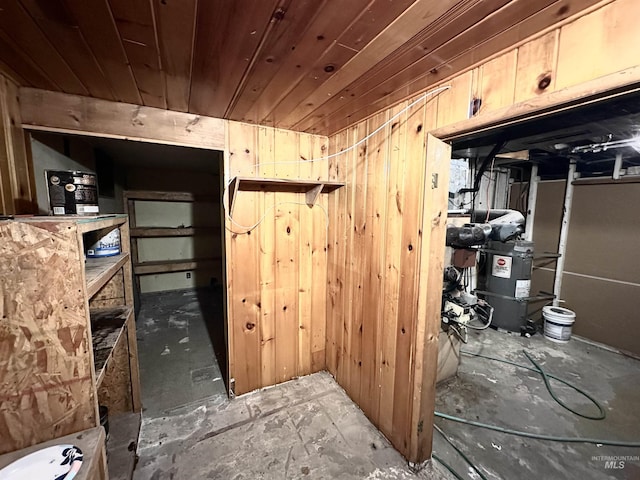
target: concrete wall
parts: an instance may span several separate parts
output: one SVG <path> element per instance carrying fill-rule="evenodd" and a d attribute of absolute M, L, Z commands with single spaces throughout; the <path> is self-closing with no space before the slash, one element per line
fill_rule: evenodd
<path fill-rule="evenodd" d="M 640 183 L 595 185 L 575 184 L 568 234 L 566 256 L 561 293 L 561 305 L 574 311 L 576 315 L 573 333 L 598 342 L 640 355 L 640 340 L 637 335 L 629 334 L 637 328 L 638 318 L 636 300 L 640 294 L 640 284 L 637 273 L 640 269 L 640 258 L 635 254 L 634 247 L 640 234 L 640 216 L 636 207 L 640 200 Z M 557 253 L 562 219 L 566 181 L 562 180 L 543 181 L 539 184 L 533 235 L 536 254 Z M 553 292 L 556 267 L 556 261 L 552 259 L 539 259 L 534 262 L 532 281 L 532 294 L 542 291 Z M 532 303 L 529 308 L 530 317 L 538 320 L 542 318 L 540 309 L 546 303 Z M 515 191 L 520 187 L 514 184 Z"/>
<path fill-rule="evenodd" d="M 38 210 L 39 214 L 49 214 L 49 204 L 45 174 L 45 170 L 78 170 L 92 173 L 96 173 L 96 163 L 94 146 L 80 137 L 38 132 L 32 132 L 31 137 L 31 146 L 35 179 Z M 99 196 L 99 205 L 100 213 L 123 213 L 122 194 L 123 172 L 116 169 L 114 189 L 115 193 L 113 197 Z"/>
<path fill-rule="evenodd" d="M 176 227 L 181 226 L 218 227 L 216 230 L 192 237 L 151 238 L 138 239 L 139 262 L 201 258 L 221 258 L 220 202 L 175 202 L 135 201 L 136 225 L 140 227 Z M 219 197 L 219 176 L 211 172 L 203 172 L 142 168 L 129 168 L 127 172 L 127 189 L 134 190 L 178 191 Z M 140 277 L 141 293 L 200 287 L 222 282 L 222 273 L 218 268 L 181 272 L 146 275 Z M 216 155 L 210 151 L 202 155 Z"/>

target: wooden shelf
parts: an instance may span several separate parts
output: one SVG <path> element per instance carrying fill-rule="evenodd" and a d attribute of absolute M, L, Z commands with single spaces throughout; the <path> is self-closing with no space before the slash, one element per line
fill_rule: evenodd
<path fill-rule="evenodd" d="M 214 203 L 219 200 L 213 195 L 201 195 L 188 192 L 147 191 L 140 191 L 128 190 L 123 193 L 125 201 L 130 200 L 159 201 L 186 202 L 194 202 L 198 201 L 203 202 L 210 202 Z"/>
<path fill-rule="evenodd" d="M 133 312 L 132 307 L 127 306 L 108 308 L 92 309 L 90 313 L 92 333 L 92 339 L 94 354 L 94 363 L 96 375 L 96 385 L 99 388 L 104 378 L 106 368 L 112 356 L 113 351 L 121 341 L 127 341 L 126 334 L 123 334 L 125 327 Z"/>
<path fill-rule="evenodd" d="M 221 264 L 222 258 L 205 258 L 203 259 L 184 259 L 176 260 L 154 261 L 144 262 L 136 264 L 133 267 L 135 275 L 141 275 L 161 273 L 179 272 L 200 269 L 217 267 Z"/>
<path fill-rule="evenodd" d="M 121 268 L 125 265 L 129 258 L 129 253 L 123 253 L 116 256 L 100 258 L 87 258 L 85 264 L 85 273 L 87 289 L 87 294 L 89 298 L 93 297 L 113 276 Z"/>
<path fill-rule="evenodd" d="M 320 193 L 328 193 L 344 186 L 345 184 L 340 182 L 305 180 L 293 180 L 274 178 L 235 177 L 232 181 L 229 187 L 229 193 L 230 211 L 233 212 L 234 201 L 237 191 L 249 191 L 288 192 L 291 193 L 305 193 L 307 206 L 313 207 Z"/>
<path fill-rule="evenodd" d="M 87 232 L 100 230 L 106 228 L 119 226 L 127 222 L 129 218 L 124 214 L 114 214 L 112 215 L 108 215 L 92 217 L 81 217 L 77 220 L 78 228 L 81 233 L 87 233 Z"/>
<path fill-rule="evenodd" d="M 108 215 L 86 216 L 65 215 L 67 216 L 37 216 L 33 216 L 19 217 L 16 219 L 22 222 L 47 223 L 55 223 L 59 224 L 66 222 L 76 224 L 77 228 L 80 233 L 85 233 L 118 226 L 126 223 L 128 218 L 126 214 L 110 214 Z"/>
<path fill-rule="evenodd" d="M 221 232 L 219 227 L 136 227 L 131 229 L 130 234 L 132 238 L 150 238 L 173 237 L 180 237 L 212 234 Z"/>

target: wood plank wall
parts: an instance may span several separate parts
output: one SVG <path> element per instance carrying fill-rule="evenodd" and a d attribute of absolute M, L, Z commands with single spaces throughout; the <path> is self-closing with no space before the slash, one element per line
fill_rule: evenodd
<path fill-rule="evenodd" d="M 534 35 L 524 42 L 488 59 L 480 61 L 474 68 L 445 80 L 439 85 L 448 84 L 452 86 L 451 93 L 456 99 L 447 115 L 447 122 L 439 122 L 438 130 L 433 133 L 440 138 L 446 138 L 463 131 L 469 131 L 506 118 L 513 118 L 544 110 L 550 106 L 575 101 L 604 90 L 636 86 L 640 83 L 640 58 L 630 46 L 640 43 L 640 32 L 634 20 L 640 13 L 640 3 L 634 0 L 616 0 L 601 2 L 573 17 Z M 480 107 L 472 117 L 469 111 L 473 100 L 480 100 Z"/>
<path fill-rule="evenodd" d="M 37 212 L 37 207 L 33 167 L 30 156 L 30 143 L 25 140 L 25 134 L 21 126 L 21 118 L 17 84 L 0 74 L 0 214 L 24 214 Z"/>
<path fill-rule="evenodd" d="M 327 368 L 369 418 L 409 460 L 418 461 L 429 457 L 432 438 L 415 439 L 416 425 L 411 424 L 417 394 L 412 390 L 423 382 L 422 401 L 429 402 L 430 366 L 421 365 L 426 373 L 415 372 L 417 362 L 411 350 L 421 346 L 415 335 L 421 323 L 435 322 L 432 318 L 416 318 L 420 292 L 416 278 L 438 268 L 436 240 L 430 246 L 434 262 L 420 271 L 420 220 L 423 214 L 420 199 L 425 190 L 420 180 L 425 174 L 425 136 L 428 131 L 454 133 L 470 122 L 472 100 L 481 98 L 481 105 L 474 117 L 506 117 L 530 106 L 526 103 L 537 96 L 543 101 L 554 92 L 638 65 L 638 59 L 628 55 L 611 55 L 611 50 L 640 42 L 640 32 L 627 17 L 630 11 L 640 13 L 640 4 L 631 0 L 618 0 L 586 13 L 584 17 L 546 32 L 438 85 L 451 85 L 450 89 L 402 114 L 388 126 L 357 149 L 337 158 L 329 167 L 330 177 L 347 181 L 347 187 L 330 198 L 331 220 L 328 276 L 327 331 Z M 420 96 L 416 96 L 393 107 L 379 111 L 366 120 L 344 129 L 329 138 L 330 151 L 338 152 L 357 142 Z M 586 73 L 574 59 L 577 54 L 589 66 Z M 431 432 L 432 418 L 426 415 L 422 428 Z M 605 45 L 601 48 L 592 41 L 591 33 Z M 425 354 L 438 348 L 427 344 Z M 578 42 L 578 38 L 588 39 L 586 47 Z"/>
<path fill-rule="evenodd" d="M 313 209 L 306 205 L 304 194 L 269 191 L 268 186 L 261 192 L 241 191 L 236 194 L 232 222 L 227 220 L 226 244 L 227 260 L 230 366 L 230 377 L 235 379 L 235 395 L 325 369 L 325 352 L 328 196 L 322 193 Z M 251 177 L 328 180 L 328 161 L 308 161 L 323 156 L 327 148 L 327 137 L 234 122 L 228 122 L 228 146 L 225 156 L 225 177 L 227 182 L 236 176 Z M 257 224 L 253 230 L 245 228 Z"/>
<path fill-rule="evenodd" d="M 422 404 L 421 389 L 432 390 L 435 379 L 436 338 L 439 325 L 440 295 L 426 295 L 431 272 L 437 272 L 434 278 L 440 285 L 444 251 L 443 233 L 447 207 L 448 161 L 442 160 L 447 153 L 439 152 L 439 161 L 427 157 L 427 132 L 435 128 L 438 121 L 438 98 L 407 108 L 412 100 L 380 113 L 330 138 L 331 153 L 346 152 L 331 160 L 329 171 L 332 179 L 346 181 L 347 185 L 329 199 L 330 216 L 327 315 L 327 368 L 369 418 L 408 459 L 430 455 L 431 427 L 425 426 L 429 438 L 423 448 L 428 452 L 418 455 L 417 426 L 414 416 Z M 349 148 L 390 120 L 385 127 L 354 149 Z M 423 360 L 425 352 L 430 363 L 425 366 Z"/>

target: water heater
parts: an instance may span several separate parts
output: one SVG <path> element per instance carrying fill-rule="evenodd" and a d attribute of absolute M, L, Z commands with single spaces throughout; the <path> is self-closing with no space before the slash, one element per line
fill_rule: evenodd
<path fill-rule="evenodd" d="M 486 270 L 485 291 L 479 292 L 483 294 L 486 300 L 494 309 L 492 327 L 509 331 L 518 332 L 527 324 L 527 308 L 531 287 L 531 280 L 534 246 L 533 242 L 521 240 L 512 240 L 506 242 L 490 241 L 483 250 L 486 255 Z"/>

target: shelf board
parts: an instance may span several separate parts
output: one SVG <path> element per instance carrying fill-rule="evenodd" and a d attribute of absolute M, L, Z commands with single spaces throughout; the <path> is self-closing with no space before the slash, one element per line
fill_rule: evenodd
<path fill-rule="evenodd" d="M 122 253 L 116 256 L 97 258 L 87 258 L 85 264 L 85 273 L 87 288 L 87 294 L 90 299 L 98 292 L 129 259 L 129 253 Z"/>
<path fill-rule="evenodd" d="M 298 179 L 294 180 L 274 178 L 241 177 L 237 176 L 232 181 L 229 187 L 230 211 L 233 212 L 234 200 L 238 191 L 255 191 L 276 192 L 305 193 L 307 206 L 313 207 L 320 193 L 328 193 L 346 185 L 342 182 L 337 182 L 317 180 L 304 180 Z"/>
<path fill-rule="evenodd" d="M 173 237 L 180 237 L 220 233 L 220 227 L 133 227 L 130 232 L 130 236 L 133 238 L 150 238 Z"/>
<path fill-rule="evenodd" d="M 121 225 L 127 222 L 128 216 L 125 214 L 110 214 L 106 215 L 88 216 L 64 215 L 55 216 L 51 215 L 47 216 L 39 215 L 20 217 L 16 217 L 16 221 L 40 223 L 47 222 L 54 222 L 58 223 L 63 222 L 75 223 L 81 233 L 85 233 Z"/>
<path fill-rule="evenodd" d="M 135 275 L 140 275 L 186 271 L 214 267 L 220 266 L 222 259 L 220 258 L 204 258 L 202 259 L 182 259 L 176 260 L 154 261 L 144 262 L 136 264 L 133 267 Z"/>
<path fill-rule="evenodd" d="M 94 363 L 96 375 L 96 388 L 99 388 L 104 378 L 106 367 L 112 357 L 112 353 L 119 342 L 128 340 L 124 333 L 125 327 L 133 312 L 132 307 L 126 306 L 119 307 L 91 309 L 90 313 L 91 321 L 93 350 L 94 354 Z"/>
<path fill-rule="evenodd" d="M 106 228 L 118 226 L 126 223 L 128 218 L 126 214 L 114 214 L 112 215 L 107 215 L 92 217 L 81 217 L 77 220 L 79 232 L 83 233 L 100 230 Z"/>
<path fill-rule="evenodd" d="M 160 201 L 187 202 L 197 202 L 195 201 L 217 203 L 219 199 L 213 195 L 205 195 L 195 194 L 191 192 L 179 192 L 157 191 L 137 191 L 129 190 L 124 192 L 124 198 L 128 200 Z"/>

